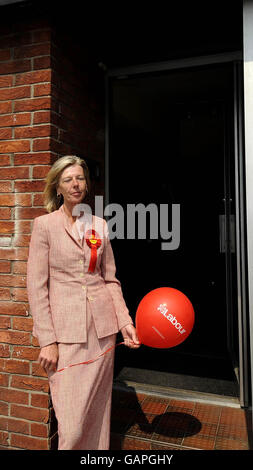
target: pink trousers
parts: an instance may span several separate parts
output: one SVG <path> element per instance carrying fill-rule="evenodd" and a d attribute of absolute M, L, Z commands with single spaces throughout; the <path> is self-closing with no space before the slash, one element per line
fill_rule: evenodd
<path fill-rule="evenodd" d="M 114 359 L 114 349 L 92 363 L 68 368 L 60 372 L 49 372 L 49 382 L 53 406 L 58 423 L 58 435 L 59 439 L 58 450 L 108 450 L 110 443 L 110 429 L 111 405 Z M 88 300 L 87 301 L 87 325 L 88 339 L 87 343 L 58 343 L 59 351 L 58 370 L 71 364 L 87 361 L 95 358 L 109 348 L 115 345 L 116 334 L 100 339 L 97 336 Z"/>

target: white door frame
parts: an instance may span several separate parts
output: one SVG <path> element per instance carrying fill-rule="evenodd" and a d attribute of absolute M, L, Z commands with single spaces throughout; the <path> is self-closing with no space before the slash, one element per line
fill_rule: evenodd
<path fill-rule="evenodd" d="M 245 157 L 245 172 L 246 194 L 246 202 L 247 224 L 246 228 L 247 242 L 248 288 L 248 300 L 249 322 L 250 351 L 251 367 L 251 385 L 252 397 L 253 395 L 253 373 L 252 369 L 253 359 L 253 138 L 252 134 L 253 118 L 253 39 L 252 35 L 253 21 L 253 0 L 244 0 L 243 5 L 243 52 L 244 78 L 244 135 Z"/>

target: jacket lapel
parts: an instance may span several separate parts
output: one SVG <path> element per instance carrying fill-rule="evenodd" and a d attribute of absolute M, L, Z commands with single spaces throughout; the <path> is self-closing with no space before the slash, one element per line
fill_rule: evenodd
<path fill-rule="evenodd" d="M 65 213 L 62 205 L 58 210 L 58 212 L 61 218 L 65 229 L 68 234 L 77 245 L 82 249 L 83 249 L 82 243 L 78 241 L 74 236 L 72 230 L 71 224 L 68 219 L 66 214 Z"/>

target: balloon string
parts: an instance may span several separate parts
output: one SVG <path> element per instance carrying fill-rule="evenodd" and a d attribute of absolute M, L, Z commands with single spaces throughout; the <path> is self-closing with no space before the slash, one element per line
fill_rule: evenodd
<path fill-rule="evenodd" d="M 79 365 L 88 364 L 94 362 L 101 357 L 106 354 L 113 349 L 114 349 L 118 346 L 122 344 L 124 344 L 124 342 L 121 342 L 108 349 L 104 352 L 102 353 L 94 359 L 93 359 L 83 362 L 72 364 L 69 365 L 60 369 L 56 370 L 56 372 L 60 372 L 71 367 L 77 366 Z"/>

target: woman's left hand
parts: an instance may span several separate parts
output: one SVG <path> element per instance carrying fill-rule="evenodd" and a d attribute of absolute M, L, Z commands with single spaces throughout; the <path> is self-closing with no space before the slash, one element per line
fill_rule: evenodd
<path fill-rule="evenodd" d="M 135 327 L 131 324 L 129 324 L 122 328 L 121 331 L 124 340 L 124 344 L 130 348 L 135 349 L 139 348 L 141 344 L 138 339 Z"/>

